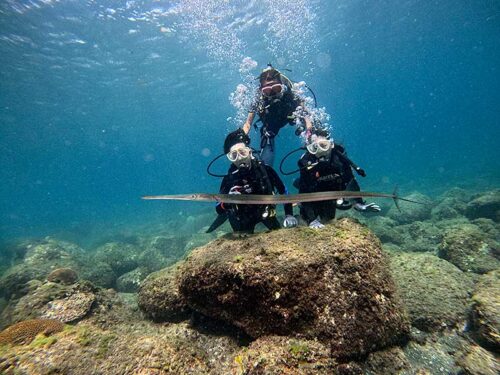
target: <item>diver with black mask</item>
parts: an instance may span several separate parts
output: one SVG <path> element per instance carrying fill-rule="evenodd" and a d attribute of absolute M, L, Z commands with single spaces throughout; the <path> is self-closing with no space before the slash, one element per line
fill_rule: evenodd
<path fill-rule="evenodd" d="M 313 128 L 306 142 L 306 151 L 298 162 L 300 177 L 294 184 L 299 189 L 299 193 L 307 193 L 331 191 L 360 191 L 360 187 L 353 173 L 353 169 L 360 175 L 364 177 L 366 173 L 349 159 L 343 146 L 335 143 L 330 138 L 329 132 L 325 129 L 319 128 Z M 352 207 L 360 212 L 380 212 L 380 207 L 374 203 L 366 203 L 360 198 L 355 198 L 352 203 L 347 200 L 302 203 L 300 209 L 301 216 L 311 228 L 319 229 L 325 226 L 321 223 L 334 219 L 337 209 L 346 210 Z"/>
<path fill-rule="evenodd" d="M 303 101 L 293 89 L 292 81 L 270 64 L 258 76 L 259 82 L 259 88 L 253 103 L 249 111 L 246 121 L 242 127 L 245 133 L 248 135 L 257 113 L 262 124 L 260 128 L 261 141 L 260 148 L 260 158 L 266 164 L 272 166 L 274 162 L 275 152 L 275 139 L 280 129 L 287 125 L 298 125 L 298 135 L 302 132 L 312 128 L 312 123 Z"/>
<path fill-rule="evenodd" d="M 232 164 L 221 182 L 220 194 L 274 194 L 277 190 L 278 194 L 288 194 L 285 186 L 274 169 L 253 157 L 251 148 L 249 147 L 250 139 L 241 128 L 227 135 L 224 144 L 224 153 Z M 215 210 L 219 216 L 208 230 L 213 231 L 219 223 L 224 222 L 227 216 L 234 232 L 250 234 L 254 232 L 256 224 L 262 222 L 269 230 L 280 229 L 280 224 L 276 217 L 276 205 L 256 205 L 228 204 L 218 203 Z M 297 226 L 297 220 L 293 215 L 293 208 L 291 204 L 284 204 L 285 218 L 283 226 L 288 228 Z"/>

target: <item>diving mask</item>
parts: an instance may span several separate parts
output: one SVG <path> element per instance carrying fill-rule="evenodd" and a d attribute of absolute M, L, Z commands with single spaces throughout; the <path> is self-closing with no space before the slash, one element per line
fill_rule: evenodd
<path fill-rule="evenodd" d="M 234 162 L 240 159 L 245 159 L 249 157 L 252 150 L 248 147 L 241 147 L 237 148 L 231 149 L 229 153 L 227 153 L 227 158 L 232 162 Z"/>
<path fill-rule="evenodd" d="M 274 83 L 276 84 L 267 85 L 261 88 L 261 91 L 263 95 L 267 97 L 271 97 L 284 93 L 286 90 L 286 86 L 280 83 Z"/>
<path fill-rule="evenodd" d="M 314 155 L 318 156 L 323 155 L 330 150 L 333 146 L 332 142 L 329 139 L 325 138 L 317 138 L 313 140 L 307 146 L 307 148 L 308 152 Z"/>

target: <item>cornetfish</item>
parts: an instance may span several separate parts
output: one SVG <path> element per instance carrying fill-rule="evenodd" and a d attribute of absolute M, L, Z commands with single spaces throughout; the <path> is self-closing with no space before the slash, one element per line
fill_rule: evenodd
<path fill-rule="evenodd" d="M 268 204 L 276 204 L 297 203 L 323 201 L 330 200 L 358 198 L 391 198 L 397 203 L 398 200 L 421 204 L 426 204 L 421 202 L 399 197 L 395 191 L 393 194 L 355 191 L 330 191 L 326 192 L 322 192 L 282 195 L 268 195 L 246 194 L 220 194 L 200 193 L 150 196 L 143 196 L 142 199 L 147 200 L 175 200 L 198 201 L 213 202 L 213 201 L 230 204 L 253 204 L 257 205 Z"/>

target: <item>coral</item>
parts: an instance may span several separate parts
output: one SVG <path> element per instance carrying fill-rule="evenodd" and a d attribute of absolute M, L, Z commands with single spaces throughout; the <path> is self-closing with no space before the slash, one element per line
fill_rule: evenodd
<path fill-rule="evenodd" d="M 468 203 L 466 209 L 465 215 L 470 219 L 474 219 L 482 217 L 491 219 L 497 222 L 500 222 L 500 190 L 494 190 L 482 194 L 477 197 Z"/>
<path fill-rule="evenodd" d="M 32 320 L 22 321 L 11 326 L 0 332 L 0 345 L 4 345 L 9 344 L 13 345 L 20 344 L 25 344 L 31 342 L 38 334 L 42 333 L 47 336 L 60 331 L 64 330 L 64 325 L 62 322 L 52 319 L 34 319 Z"/>
<path fill-rule="evenodd" d="M 366 228 L 349 219 L 343 219 L 320 231 L 302 228 L 264 233 L 244 238 L 227 237 L 218 239 L 203 247 L 194 250 L 181 266 L 177 277 L 180 294 L 191 308 L 213 318 L 223 320 L 240 328 L 254 338 L 274 334 L 317 338 L 321 341 L 332 343 L 334 357 L 344 357 L 363 354 L 403 339 L 408 331 L 408 323 L 399 300 L 378 239 Z M 151 296 L 155 295 L 154 288 L 144 286 L 140 292 L 148 290 Z M 151 300 L 163 301 L 159 294 Z M 153 306 L 161 313 L 159 306 Z"/>
<path fill-rule="evenodd" d="M 89 312 L 96 298 L 93 293 L 85 292 L 78 292 L 65 298 L 52 301 L 48 303 L 42 315 L 43 318 L 49 318 L 58 320 L 66 323 L 75 321 L 81 319 Z"/>
<path fill-rule="evenodd" d="M 487 347 L 497 351 L 500 351 L 500 270 L 496 270 L 482 276 L 481 277 L 475 287 L 475 291 L 473 297 L 472 321 L 478 340 Z"/>
<path fill-rule="evenodd" d="M 47 280 L 51 282 L 60 283 L 67 285 L 69 285 L 73 284 L 78 280 L 78 276 L 76 272 L 70 268 L 60 268 L 53 271 L 47 276 Z"/>
<path fill-rule="evenodd" d="M 392 274 L 411 319 L 413 325 L 424 331 L 434 330 L 455 325 L 465 320 L 469 294 L 472 290 L 473 284 L 467 275 L 451 264 L 431 254 L 417 253 L 391 253 L 391 268 Z"/>
<path fill-rule="evenodd" d="M 484 273 L 500 267 L 500 261 L 493 256 L 498 252 L 499 245 L 496 241 L 492 240 L 475 225 L 471 224 L 459 224 L 446 230 L 442 241 L 439 247 L 439 256 L 449 261 L 464 271 L 479 273 Z"/>

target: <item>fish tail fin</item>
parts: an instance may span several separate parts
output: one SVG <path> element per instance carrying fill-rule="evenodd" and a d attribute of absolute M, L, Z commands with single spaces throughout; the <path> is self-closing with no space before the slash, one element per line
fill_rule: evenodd
<path fill-rule="evenodd" d="M 401 198 L 398 195 L 398 186 L 396 185 L 394 189 L 393 194 L 392 194 L 394 202 L 399 212 L 401 212 L 401 210 L 398 201 Z"/>

